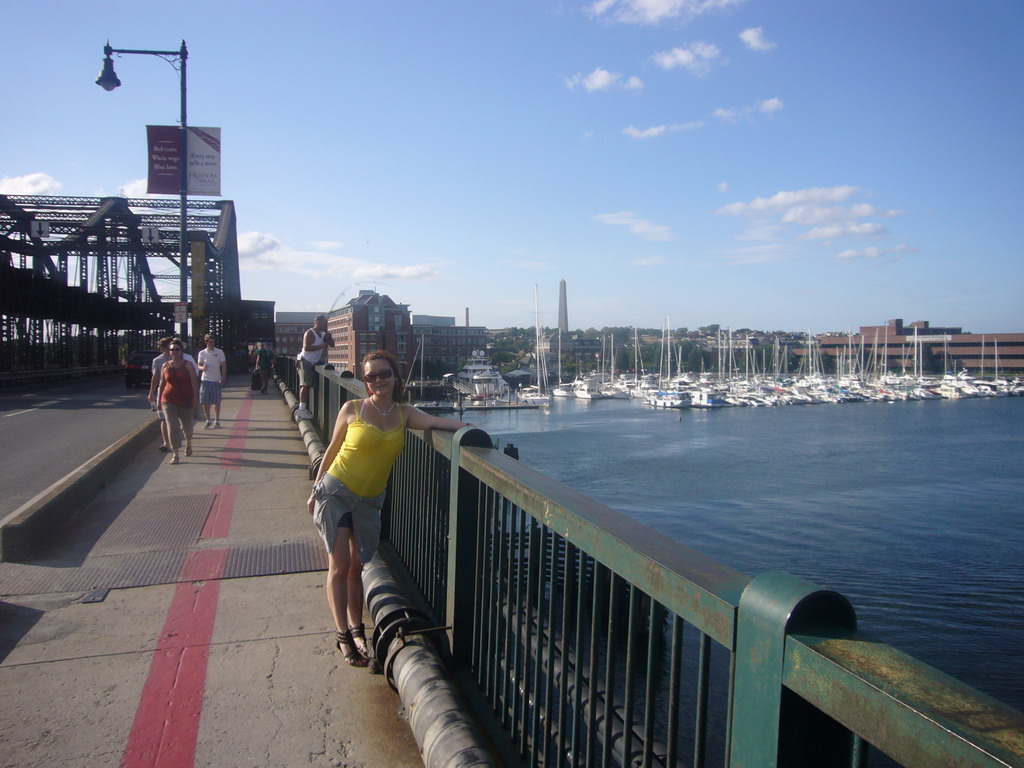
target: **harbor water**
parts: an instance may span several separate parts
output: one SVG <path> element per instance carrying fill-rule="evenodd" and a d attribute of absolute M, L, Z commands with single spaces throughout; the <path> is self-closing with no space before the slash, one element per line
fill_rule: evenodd
<path fill-rule="evenodd" d="M 747 574 L 779 568 L 846 595 L 857 609 L 860 629 L 1020 710 L 1024 710 L 1024 665 L 1021 658 L 1024 608 L 1024 397 L 709 410 L 655 410 L 636 400 L 557 400 L 549 409 L 473 412 L 465 415 L 503 446 L 513 442 L 525 463 Z"/>

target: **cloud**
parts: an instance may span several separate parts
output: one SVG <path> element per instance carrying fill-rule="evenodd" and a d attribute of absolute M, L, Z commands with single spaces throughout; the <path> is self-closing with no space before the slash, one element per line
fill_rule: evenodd
<path fill-rule="evenodd" d="M 728 182 L 722 182 L 715 186 L 720 193 L 724 193 L 728 192 L 729 188 Z"/>
<path fill-rule="evenodd" d="M 754 27 L 743 30 L 739 35 L 740 39 L 742 40 L 748 49 L 755 51 L 768 51 L 775 48 L 776 44 L 770 41 L 765 38 L 761 27 Z"/>
<path fill-rule="evenodd" d="M 889 255 L 896 255 L 907 253 L 915 252 L 916 249 L 906 245 L 900 245 L 890 249 L 874 246 L 865 248 L 861 250 L 845 250 L 835 255 L 836 259 L 845 261 L 860 260 L 877 260 Z"/>
<path fill-rule="evenodd" d="M 644 86 L 643 82 L 637 77 L 624 78 L 622 74 L 609 71 L 603 68 L 599 67 L 586 76 L 579 73 L 565 79 L 566 86 L 572 90 L 581 85 L 587 92 L 604 91 L 615 89 L 630 90 L 641 90 Z"/>
<path fill-rule="evenodd" d="M 714 116 L 728 122 L 737 122 L 741 119 L 747 118 L 751 118 L 757 114 L 763 114 L 770 115 L 782 110 L 784 106 L 782 100 L 776 97 L 760 101 L 752 106 L 737 108 L 722 108 L 716 109 L 713 113 Z"/>
<path fill-rule="evenodd" d="M 669 241 L 674 239 L 671 228 L 663 225 L 658 225 L 638 217 L 635 213 L 628 211 L 614 213 L 600 214 L 594 217 L 599 222 L 615 226 L 627 226 L 631 232 L 649 241 Z"/>
<path fill-rule="evenodd" d="M 120 188 L 123 195 L 129 198 L 139 198 L 147 195 L 148 180 L 145 178 L 139 178 L 127 182 Z"/>
<path fill-rule="evenodd" d="M 878 217 L 891 218 L 901 215 L 900 211 L 892 210 L 884 211 L 866 203 L 857 203 L 846 207 L 815 204 L 798 204 L 787 209 L 780 220 L 784 223 L 794 223 L 808 225 L 813 225 L 871 217 Z"/>
<path fill-rule="evenodd" d="M 861 190 L 856 186 L 841 186 L 829 188 L 814 188 L 792 191 L 781 191 L 769 198 L 756 198 L 748 203 L 733 203 L 719 209 L 716 213 L 741 216 L 785 214 L 789 210 L 799 206 L 844 202 Z"/>
<path fill-rule="evenodd" d="M 720 208 L 714 213 L 751 219 L 750 223 L 737 239 L 775 244 L 793 236 L 792 226 L 800 227 L 804 230 L 795 234 L 795 241 L 833 241 L 841 239 L 852 240 L 884 237 L 890 231 L 876 219 L 902 216 L 902 211 L 881 209 L 871 204 L 854 200 L 855 196 L 868 194 L 856 186 L 844 185 L 833 187 L 816 187 L 799 190 L 781 191 L 769 197 L 760 197 L 747 202 L 735 202 Z M 877 258 L 883 254 L 897 251 L 883 251 L 880 246 L 861 250 L 847 249 L 835 257 L 842 260 L 857 258 Z M 899 251 L 908 250 L 907 246 L 899 246 Z"/>
<path fill-rule="evenodd" d="M 744 4 L 745 0 L 595 0 L 586 10 L 589 15 L 596 18 L 606 18 L 617 23 L 640 24 L 657 24 L 664 20 L 678 18 L 689 19 L 711 11 L 726 9 Z"/>
<path fill-rule="evenodd" d="M 310 241 L 310 246 L 317 250 L 326 250 L 330 251 L 342 249 L 345 245 L 344 243 L 336 241 Z"/>
<path fill-rule="evenodd" d="M 719 57 L 721 52 L 719 48 L 712 44 L 701 42 L 695 42 L 688 48 L 682 48 L 676 47 L 671 50 L 657 53 L 652 56 L 653 61 L 661 68 L 667 70 L 682 68 L 699 77 L 706 75 L 710 72 L 715 61 Z"/>
<path fill-rule="evenodd" d="M 135 199 L 178 199 L 179 195 L 152 194 L 148 194 L 148 179 L 144 177 L 137 179 L 131 180 L 122 185 L 118 193 L 125 197 Z M 97 196 L 107 196 L 107 194 L 100 192 Z"/>
<path fill-rule="evenodd" d="M 53 195 L 58 193 L 64 185 L 46 173 L 38 172 L 22 176 L 14 177 L 3 176 L 0 180 L 0 194 L 15 195 Z"/>
<path fill-rule="evenodd" d="M 645 129 L 639 129 L 633 126 L 629 126 L 623 130 L 623 133 L 632 138 L 641 139 L 655 138 L 669 132 L 688 130 L 695 130 L 703 127 L 704 123 L 700 121 L 695 121 L 687 123 L 672 125 L 653 126 Z"/>
<path fill-rule="evenodd" d="M 817 240 L 832 239 L 842 237 L 862 237 L 886 234 L 887 230 L 880 224 L 876 222 L 866 222 L 862 223 L 837 223 L 814 228 L 800 235 L 799 240 Z"/>
<path fill-rule="evenodd" d="M 301 251 L 290 248 L 273 235 L 255 231 L 238 234 L 240 267 L 248 271 L 285 271 L 303 275 L 315 280 L 342 277 L 358 280 L 408 279 L 413 280 L 429 279 L 439 275 L 435 266 L 426 264 L 416 265 L 396 265 L 379 263 L 317 251 Z"/>

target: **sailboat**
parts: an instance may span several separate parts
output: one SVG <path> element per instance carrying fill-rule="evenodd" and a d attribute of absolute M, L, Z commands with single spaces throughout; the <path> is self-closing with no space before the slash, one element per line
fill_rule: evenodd
<path fill-rule="evenodd" d="M 537 384 L 526 387 L 520 391 L 519 398 L 522 402 L 540 406 L 551 406 L 552 396 L 547 392 L 548 388 L 546 361 L 547 344 L 541 345 L 542 335 L 541 330 L 538 288 L 535 284 L 535 363 L 537 378 Z"/>

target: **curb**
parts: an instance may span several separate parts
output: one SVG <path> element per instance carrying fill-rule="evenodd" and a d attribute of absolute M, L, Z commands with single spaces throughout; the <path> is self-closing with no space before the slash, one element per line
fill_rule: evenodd
<path fill-rule="evenodd" d="M 66 520 L 86 507 L 136 455 L 142 447 L 153 441 L 159 433 L 159 421 L 152 418 L 56 482 L 0 521 L 0 562 L 13 562 L 29 558 L 33 552 L 46 542 L 55 523 Z"/>

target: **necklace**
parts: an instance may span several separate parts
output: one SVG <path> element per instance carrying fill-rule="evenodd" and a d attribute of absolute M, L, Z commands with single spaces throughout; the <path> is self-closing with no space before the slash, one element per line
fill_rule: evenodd
<path fill-rule="evenodd" d="M 382 416 L 386 416 L 392 412 L 394 408 L 399 403 L 395 402 L 391 402 L 391 407 L 386 411 L 382 411 L 377 407 L 377 403 L 375 402 L 373 397 L 368 397 L 367 400 L 374 408 L 374 412 L 375 411 Z"/>

